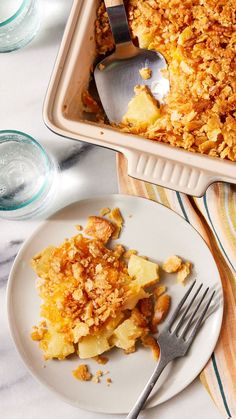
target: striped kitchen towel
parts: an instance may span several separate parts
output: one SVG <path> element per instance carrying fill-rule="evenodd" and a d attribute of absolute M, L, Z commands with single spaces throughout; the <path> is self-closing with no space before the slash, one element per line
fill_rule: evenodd
<path fill-rule="evenodd" d="M 203 198 L 192 198 L 187 195 L 129 177 L 127 173 L 126 159 L 121 154 L 117 154 L 117 166 L 120 192 L 143 197 L 159 202 L 170 208 L 182 216 L 197 229 L 211 249 L 220 273 L 224 292 L 225 306 L 221 333 L 215 350 L 200 376 L 201 381 L 222 413 L 225 418 L 236 418 L 236 186 L 219 183 L 210 186 Z"/>

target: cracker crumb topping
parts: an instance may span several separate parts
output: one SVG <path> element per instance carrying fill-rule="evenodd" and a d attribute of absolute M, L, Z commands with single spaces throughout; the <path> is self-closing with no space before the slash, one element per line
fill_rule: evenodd
<path fill-rule="evenodd" d="M 162 267 L 162 269 L 168 273 L 172 273 L 177 272 L 180 268 L 182 263 L 182 259 L 177 256 L 174 255 L 174 256 L 169 257 L 165 262 Z"/>
<path fill-rule="evenodd" d="M 92 379 L 92 375 L 89 371 L 88 366 L 87 364 L 81 364 L 72 372 L 74 377 L 79 380 L 82 381 L 90 381 Z"/>
<path fill-rule="evenodd" d="M 144 81 L 145 80 L 150 79 L 152 76 L 152 70 L 150 68 L 144 67 L 145 68 L 141 68 L 139 71 L 140 75 Z"/>

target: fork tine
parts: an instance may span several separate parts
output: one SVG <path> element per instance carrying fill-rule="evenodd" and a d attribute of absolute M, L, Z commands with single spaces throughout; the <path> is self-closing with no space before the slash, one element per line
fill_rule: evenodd
<path fill-rule="evenodd" d="M 186 316 L 193 304 L 203 285 L 202 283 L 201 283 L 191 300 L 189 304 L 188 304 L 177 325 L 174 332 L 176 335 L 183 324 Z"/>
<path fill-rule="evenodd" d="M 191 326 L 193 319 L 194 321 L 195 316 L 199 309 L 209 289 L 209 287 L 208 286 L 204 293 L 192 314 L 185 327 L 181 335 L 183 339 L 186 335 Z"/>
<path fill-rule="evenodd" d="M 195 284 L 196 284 L 196 280 L 194 280 L 194 281 L 190 287 L 188 288 L 187 292 L 186 292 L 176 308 L 169 321 L 167 324 L 167 329 L 170 330 L 170 329 L 179 313 L 179 312 L 181 308 L 185 302 L 188 296 L 192 290 Z"/>
<path fill-rule="evenodd" d="M 208 309 L 215 294 L 215 292 L 214 290 L 211 296 L 205 306 L 204 310 L 203 310 L 201 315 L 198 319 L 197 322 L 194 327 L 191 333 L 191 334 L 188 339 L 188 342 L 191 343 L 199 329 L 203 321 Z"/>

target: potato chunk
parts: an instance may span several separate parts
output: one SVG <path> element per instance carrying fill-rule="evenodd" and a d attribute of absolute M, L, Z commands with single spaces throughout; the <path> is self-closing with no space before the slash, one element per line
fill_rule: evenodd
<path fill-rule="evenodd" d="M 139 286 L 140 285 L 135 284 L 135 281 L 132 281 L 131 285 L 130 283 L 130 294 L 126 299 L 122 308 L 124 310 L 128 309 L 131 310 L 135 307 L 139 300 L 145 299 L 149 297 L 151 295 L 147 293 Z"/>
<path fill-rule="evenodd" d="M 31 261 L 31 265 L 39 277 L 42 275 L 48 275 L 49 268 L 51 267 L 51 258 L 53 255 L 55 249 L 53 246 L 49 246 L 41 252 L 34 256 Z"/>
<path fill-rule="evenodd" d="M 43 350 L 45 359 L 54 359 L 52 358 L 63 359 L 65 358 L 69 355 L 75 352 L 75 350 L 74 345 L 66 340 L 64 334 L 56 331 L 52 326 L 49 326 L 49 330 L 44 334 L 43 338 L 40 342 L 39 346 Z"/>
<path fill-rule="evenodd" d="M 159 270 L 159 266 L 155 263 L 146 260 L 139 256 L 135 255 L 131 255 L 128 265 L 128 272 L 131 277 L 134 278 L 135 283 L 141 287 L 149 286 L 154 284 L 159 280 L 159 276 L 158 272 Z"/>
<path fill-rule="evenodd" d="M 141 129 L 145 129 L 148 126 L 154 124 L 156 120 L 160 117 L 160 112 L 157 101 L 153 98 L 146 86 L 142 86 L 142 88 L 136 88 L 136 94 L 130 101 L 128 105 L 128 109 L 126 113 L 123 117 L 122 121 L 125 125 L 129 125 L 129 124 L 140 127 Z"/>
<path fill-rule="evenodd" d="M 109 341 L 108 341 L 113 332 L 122 320 L 125 314 L 121 313 L 117 313 L 117 317 L 112 319 L 107 322 L 106 327 L 101 333 L 101 331 L 96 335 L 92 335 L 86 336 L 81 339 L 78 344 L 78 353 L 79 357 L 83 359 L 97 356 L 108 350 L 112 347 Z"/>
<path fill-rule="evenodd" d="M 134 347 L 136 340 L 143 335 L 144 331 L 141 327 L 137 326 L 131 318 L 126 320 L 120 325 L 116 328 L 112 336 L 112 342 L 116 347 L 121 348 L 125 350 L 129 350 L 130 348 Z"/>
<path fill-rule="evenodd" d="M 103 353 L 111 348 L 111 347 L 108 341 L 107 337 L 102 334 L 98 335 L 96 335 L 92 336 L 92 335 L 82 338 L 80 342 L 78 344 L 78 354 L 81 359 L 84 359 L 94 357 Z"/>

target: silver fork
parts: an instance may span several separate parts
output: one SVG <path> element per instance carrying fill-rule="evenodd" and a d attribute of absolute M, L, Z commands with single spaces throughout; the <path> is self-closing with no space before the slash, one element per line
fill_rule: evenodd
<path fill-rule="evenodd" d="M 185 294 L 179 303 L 172 316 L 160 334 L 157 339 L 160 349 L 160 360 L 141 394 L 126 419 L 133 419 L 137 418 L 156 382 L 166 365 L 174 359 L 185 355 L 186 354 L 202 324 L 215 292 L 214 290 L 209 298 L 206 302 L 206 297 L 209 290 L 209 287 L 204 290 L 203 295 L 199 294 L 203 286 L 201 283 L 181 315 L 181 309 L 195 285 L 197 281 L 194 281 Z M 194 303 L 198 294 L 200 298 L 195 307 L 188 320 L 186 317 Z M 173 327 L 174 323 L 179 319 L 177 326 Z M 205 302 L 204 307 L 202 305 L 203 301 Z M 179 330 L 183 327 L 182 331 Z"/>

